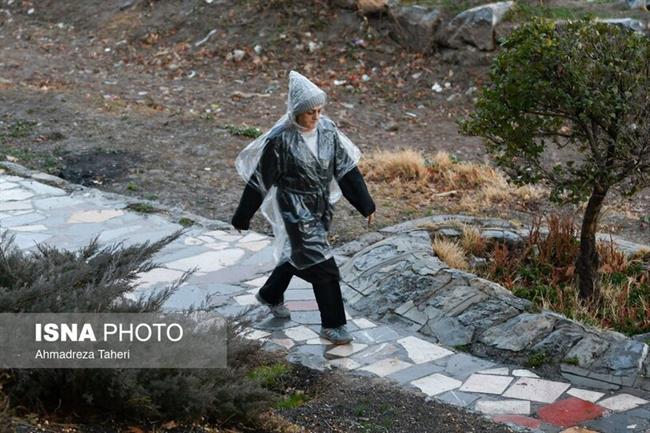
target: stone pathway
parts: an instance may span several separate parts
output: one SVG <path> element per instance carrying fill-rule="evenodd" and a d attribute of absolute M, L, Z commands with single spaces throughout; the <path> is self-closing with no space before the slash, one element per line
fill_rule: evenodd
<path fill-rule="evenodd" d="M 647 394 L 610 393 L 574 387 L 569 383 L 541 378 L 533 372 L 514 365 L 497 364 L 427 341 L 427 337 L 397 323 L 377 323 L 347 307 L 348 326 L 355 338 L 353 344 L 332 346 L 318 336 L 320 318 L 310 284 L 295 277 L 285 296 L 293 317 L 288 321 L 267 317 L 256 323 L 247 338 L 264 340 L 266 349 L 287 348 L 289 360 L 315 368 L 341 368 L 355 374 L 381 376 L 418 390 L 432 398 L 483 413 L 498 421 L 538 431 L 574 433 L 584 432 L 623 433 L 650 433 L 650 404 Z M 127 198 L 78 187 L 71 192 L 47 185 L 37 180 L 57 181 L 40 174 L 29 179 L 0 173 L 0 231 L 15 235 L 15 243 L 21 249 L 33 249 L 37 243 L 44 242 L 61 248 L 76 249 L 98 235 L 101 244 L 121 242 L 128 244 L 158 239 L 181 228 L 172 218 L 154 214 L 140 214 L 126 210 Z M 138 292 L 147 293 L 165 286 L 189 269 L 199 268 L 169 300 L 165 308 L 180 309 L 206 301 L 224 315 L 233 314 L 254 306 L 261 312 L 265 309 L 257 304 L 254 295 L 272 268 L 271 238 L 252 232 L 237 234 L 228 224 L 212 221 L 205 227 L 193 226 L 180 238 L 162 250 L 155 260 L 164 266 L 141 275 Z"/>

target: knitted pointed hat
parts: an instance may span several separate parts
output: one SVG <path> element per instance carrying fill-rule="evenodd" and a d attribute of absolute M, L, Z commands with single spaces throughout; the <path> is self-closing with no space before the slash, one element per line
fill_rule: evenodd
<path fill-rule="evenodd" d="M 293 117 L 317 107 L 325 105 L 327 97 L 324 91 L 307 78 L 299 73 L 292 70 L 289 74 L 289 88 L 287 105 L 289 114 Z"/>

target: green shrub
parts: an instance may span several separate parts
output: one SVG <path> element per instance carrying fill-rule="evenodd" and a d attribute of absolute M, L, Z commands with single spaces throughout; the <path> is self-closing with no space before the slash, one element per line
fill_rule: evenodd
<path fill-rule="evenodd" d="M 183 217 L 179 219 L 178 223 L 184 227 L 188 227 L 194 225 L 195 223 L 195 221 L 191 219 L 186 217 Z"/>
<path fill-rule="evenodd" d="M 227 125 L 224 127 L 231 135 L 241 136 L 249 138 L 255 138 L 259 137 L 262 133 L 260 129 L 256 127 L 240 126 L 231 125 Z"/>
<path fill-rule="evenodd" d="M 631 196 L 650 185 L 650 153 L 647 148 L 650 135 L 647 120 L 650 103 L 650 39 L 629 29 L 591 20 L 571 21 L 562 24 L 542 19 L 534 19 L 513 32 L 503 44 L 492 65 L 488 85 L 484 87 L 478 99 L 475 112 L 460 126 L 464 133 L 485 138 L 487 150 L 517 184 L 544 183 L 550 187 L 550 197 L 552 201 L 580 203 L 588 199 L 582 220 L 579 253 L 575 262 L 574 277 L 577 277 L 580 297 L 584 302 L 599 301 L 598 272 L 599 266 L 596 237 L 599 217 L 607 196 L 614 189 Z"/>
<path fill-rule="evenodd" d="M 525 363 L 525 366 L 531 368 L 538 368 L 545 364 L 549 362 L 549 358 L 545 352 L 537 352 L 530 355 Z"/>
<path fill-rule="evenodd" d="M 248 375 L 248 377 L 256 381 L 266 387 L 270 387 L 277 386 L 282 377 L 290 372 L 289 366 L 285 363 L 275 363 L 271 365 L 264 365 L 254 368 Z"/>
<path fill-rule="evenodd" d="M 292 409 L 300 406 L 304 404 L 306 400 L 305 394 L 297 392 L 287 396 L 274 405 L 276 409 Z"/>
<path fill-rule="evenodd" d="M 242 338 L 239 334 L 251 324 L 241 315 L 227 320 L 227 368 L 212 369 L 21 369 L 0 371 L 0 376 L 7 375 L 0 390 L 8 395 L 10 407 L 22 407 L 32 411 L 61 414 L 61 416 L 87 420 L 112 418 L 121 421 L 147 422 L 156 420 L 249 422 L 272 404 L 273 395 L 258 382 L 247 377 L 250 361 L 260 349 L 259 344 Z M 4 236 L 0 242 L 0 312 L 156 312 L 187 277 L 189 273 L 156 294 L 134 300 L 127 299 L 124 295 L 134 290 L 137 274 L 157 267 L 151 260 L 152 256 L 181 234 L 177 232 L 159 241 L 125 247 L 120 245 L 100 248 L 96 239 L 78 251 L 62 251 L 42 244 L 32 253 L 26 253 L 14 247 L 11 239 Z"/>
<path fill-rule="evenodd" d="M 138 203 L 131 203 L 126 206 L 126 208 L 135 211 L 135 212 L 147 214 L 154 213 L 158 212 L 160 210 L 149 204 L 140 202 L 136 202 Z"/>

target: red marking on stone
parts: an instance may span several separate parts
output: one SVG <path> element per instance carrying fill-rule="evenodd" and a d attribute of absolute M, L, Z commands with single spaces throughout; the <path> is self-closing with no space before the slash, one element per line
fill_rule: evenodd
<path fill-rule="evenodd" d="M 604 415 L 605 409 L 597 405 L 587 401 L 576 398 L 568 398 L 542 407 L 538 410 L 537 414 L 542 421 L 562 427 L 568 427 L 573 426 L 581 422 L 598 418 Z"/>
<path fill-rule="evenodd" d="M 518 415 L 499 415 L 497 416 L 493 416 L 493 420 L 497 422 L 514 424 L 522 426 L 529 428 L 539 428 L 541 424 L 539 420 L 532 418 L 524 416 Z"/>
<path fill-rule="evenodd" d="M 302 301 L 287 301 L 286 304 L 287 308 L 292 311 L 311 311 L 318 310 L 318 305 L 316 301 L 310 300 L 306 300 Z"/>

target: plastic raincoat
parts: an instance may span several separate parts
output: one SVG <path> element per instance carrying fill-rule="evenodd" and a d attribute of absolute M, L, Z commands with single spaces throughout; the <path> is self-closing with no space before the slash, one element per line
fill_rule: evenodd
<path fill-rule="evenodd" d="M 317 151 L 315 155 L 309 150 L 301 134 L 302 129 L 296 122 L 296 116 L 314 107 L 315 103 L 324 103 L 325 95 L 323 91 L 306 78 L 292 70 L 290 76 L 287 112 L 270 130 L 249 144 L 238 156 L 236 162 L 237 170 L 247 184 L 232 222 L 237 229 L 248 229 L 251 218 L 261 205 L 264 217 L 271 223 L 275 238 L 274 256 L 277 263 L 288 261 L 298 269 L 304 269 L 331 258 L 332 254 L 327 235 L 332 217 L 333 205 L 343 194 L 357 209 L 362 215 L 367 216 L 374 212 L 375 206 L 356 165 L 360 157 L 360 151 L 327 117 L 322 116 L 317 126 Z"/>

